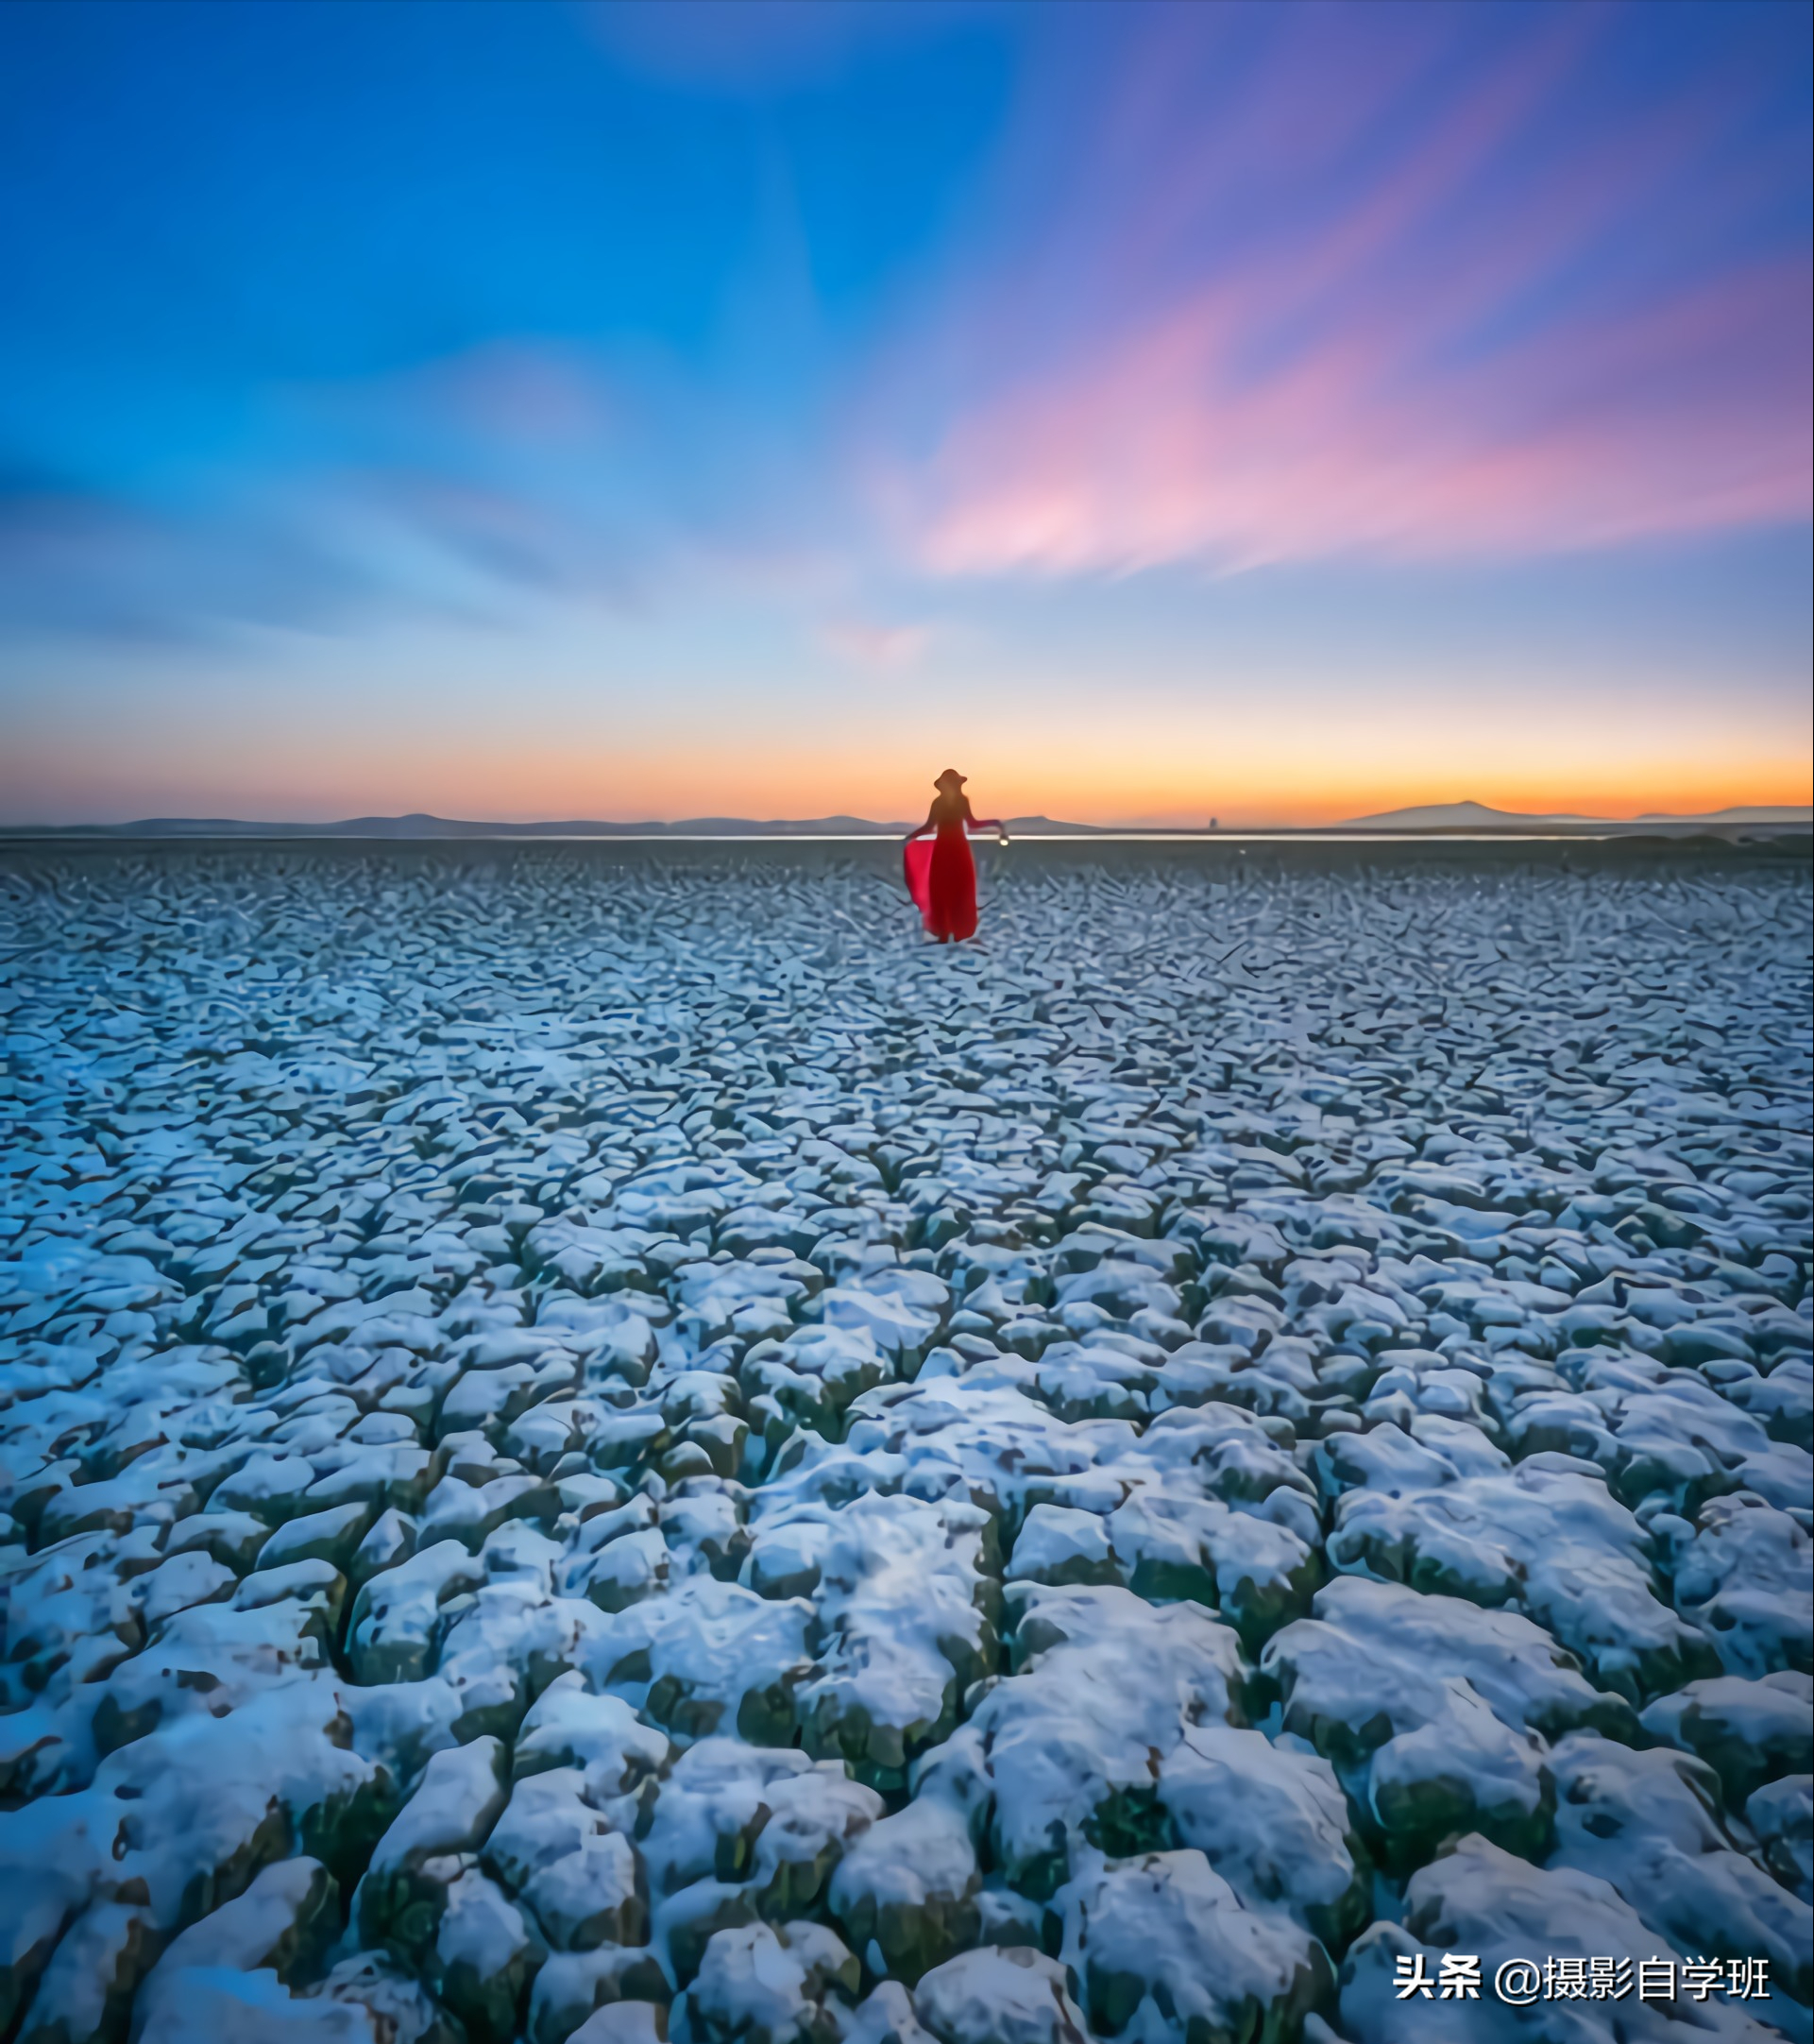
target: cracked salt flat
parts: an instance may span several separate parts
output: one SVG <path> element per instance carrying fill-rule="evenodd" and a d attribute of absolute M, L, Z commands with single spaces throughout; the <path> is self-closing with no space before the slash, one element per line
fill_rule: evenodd
<path fill-rule="evenodd" d="M 38 857 L 1 874 L 8 1138 L 0 1311 L 0 2032 L 21 2039 L 922 2040 L 1809 2037 L 1809 907 L 1806 868 L 1742 855 L 1326 851 L 1305 860 L 1024 850 L 994 869 L 981 949 L 924 948 L 889 882 L 841 849 L 592 854 L 546 846 L 484 856 L 296 852 Z M 1599 1952 L 1771 1962 L 1769 2001 L 1401 2003 L 1400 1960 Z"/>

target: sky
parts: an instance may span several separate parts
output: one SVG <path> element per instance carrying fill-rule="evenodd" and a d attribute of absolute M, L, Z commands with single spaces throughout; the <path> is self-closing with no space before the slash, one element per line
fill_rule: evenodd
<path fill-rule="evenodd" d="M 169 814 L 308 820 L 422 810 L 472 819 L 919 816 L 941 768 L 958 766 L 980 812 L 1138 824 L 1322 822 L 1430 800 L 1620 815 L 1810 800 L 1812 9 L 1789 4 L 1146 6 L 533 0 L 316 5 L 10 0 L 0 11 L 0 823 L 106 822 Z"/>

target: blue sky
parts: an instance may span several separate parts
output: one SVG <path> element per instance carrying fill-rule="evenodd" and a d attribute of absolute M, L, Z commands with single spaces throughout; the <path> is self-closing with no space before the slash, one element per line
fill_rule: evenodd
<path fill-rule="evenodd" d="M 774 6 L 14 4 L 0 24 L 0 820 L 65 821 L 176 813 L 311 816 L 425 809 L 473 816 L 916 813 L 933 774 L 955 760 L 991 808 L 1115 820 L 1304 820 L 1465 794 L 1523 808 L 1682 809 L 1809 798 L 1809 10 L 1804 8 Z"/>

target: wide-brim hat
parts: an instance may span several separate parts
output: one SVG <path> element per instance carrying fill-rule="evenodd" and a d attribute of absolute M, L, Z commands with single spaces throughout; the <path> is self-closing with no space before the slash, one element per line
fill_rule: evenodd
<path fill-rule="evenodd" d="M 954 769 L 948 767 L 938 777 L 933 785 L 941 788 L 949 784 L 959 786 L 965 785 L 966 777 Z"/>

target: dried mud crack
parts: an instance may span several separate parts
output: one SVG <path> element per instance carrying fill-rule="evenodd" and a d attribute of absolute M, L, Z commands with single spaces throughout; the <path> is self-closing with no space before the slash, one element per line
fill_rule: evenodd
<path fill-rule="evenodd" d="M 925 947 L 884 875 L 839 856 L 537 849 L 487 856 L 233 851 L 17 860 L 0 874 L 6 1190 L 0 1280 L 0 2037 L 74 2039 L 1039 2044 L 1810 2037 L 1810 892 L 1806 865 L 1771 859 L 1290 860 L 1018 854 L 990 874 L 982 947 Z M 1404 2001 L 1394 1982 L 1451 1953 L 1768 1962 L 1768 1998 Z"/>

